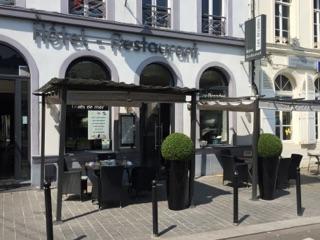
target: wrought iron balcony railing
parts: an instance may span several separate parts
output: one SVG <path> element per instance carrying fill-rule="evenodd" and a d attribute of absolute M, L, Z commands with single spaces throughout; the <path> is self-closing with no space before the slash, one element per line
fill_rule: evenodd
<path fill-rule="evenodd" d="M 225 35 L 226 18 L 221 16 L 209 15 L 202 15 L 202 32 L 204 33 L 208 33 L 214 35 Z"/>
<path fill-rule="evenodd" d="M 150 5 L 147 4 L 143 6 L 143 24 L 146 25 L 154 27 L 158 27 L 169 28 L 171 27 L 171 8 L 168 8 L 160 6 Z"/>
<path fill-rule="evenodd" d="M 104 18 L 105 16 L 105 2 L 102 0 L 70 0 L 69 11 L 70 14 L 80 15 L 89 17 Z"/>
<path fill-rule="evenodd" d="M 0 0 L 0 5 L 15 5 L 15 0 Z"/>

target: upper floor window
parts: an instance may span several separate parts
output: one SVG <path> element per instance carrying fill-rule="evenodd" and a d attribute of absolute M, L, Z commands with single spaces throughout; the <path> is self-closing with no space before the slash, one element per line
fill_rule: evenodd
<path fill-rule="evenodd" d="M 168 0 L 143 0 L 143 12 L 142 21 L 144 25 L 146 25 L 154 27 L 159 27 L 170 28 L 171 26 L 171 10 L 168 6 Z"/>
<path fill-rule="evenodd" d="M 319 112 L 315 112 L 315 131 L 316 139 L 319 139 Z M 319 99 L 320 95 L 320 78 L 317 78 L 314 83 L 315 89 L 315 98 L 318 99 Z"/>
<path fill-rule="evenodd" d="M 105 0 L 69 0 L 69 13 L 77 15 L 80 15 L 88 17 L 104 18 L 105 16 Z"/>
<path fill-rule="evenodd" d="M 4 5 L 15 5 L 15 0 L 0 0 L 0 6 L 1 4 Z"/>
<path fill-rule="evenodd" d="M 276 0 L 275 7 L 275 37 L 276 43 L 285 43 L 285 44 L 289 43 L 289 29 L 290 5 L 291 0 Z"/>
<path fill-rule="evenodd" d="M 222 17 L 222 0 L 202 0 L 202 31 L 203 33 L 207 33 L 215 35 L 225 35 L 225 17 Z"/>
<path fill-rule="evenodd" d="M 319 48 L 320 46 L 320 0 L 314 0 L 314 47 Z"/>

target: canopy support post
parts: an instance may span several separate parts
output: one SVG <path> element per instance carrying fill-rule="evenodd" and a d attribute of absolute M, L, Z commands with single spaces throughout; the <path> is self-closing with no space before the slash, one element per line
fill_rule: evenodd
<path fill-rule="evenodd" d="M 252 200 L 254 200 L 254 201 L 258 199 L 257 195 L 258 175 L 258 141 L 260 133 L 260 114 L 259 103 L 259 99 L 258 97 L 255 101 L 255 108 L 253 113 L 254 115 L 253 126 L 253 130 L 252 149 Z"/>
<path fill-rule="evenodd" d="M 46 108 L 45 104 L 46 100 L 46 97 L 44 93 L 42 96 L 42 104 L 41 121 L 41 158 L 40 181 L 40 188 L 43 189 L 44 183 L 44 172 L 45 154 L 45 130 L 46 122 L 45 124 L 46 118 L 45 120 Z"/>
<path fill-rule="evenodd" d="M 190 135 L 194 145 L 194 152 L 196 148 L 196 103 L 197 97 L 196 93 L 193 93 L 191 97 L 191 130 Z M 194 187 L 195 169 L 195 152 L 191 160 L 190 161 L 190 170 L 189 189 L 189 204 L 190 206 L 194 206 L 194 198 L 193 200 L 194 194 Z"/>
<path fill-rule="evenodd" d="M 59 130 L 60 134 L 59 147 L 58 171 L 58 177 L 57 198 L 56 220 L 58 222 L 59 222 L 63 219 L 61 218 L 62 212 L 62 197 L 63 177 L 64 168 L 65 148 L 65 142 L 66 122 L 66 91 L 65 87 L 63 87 L 60 92 L 60 100 L 61 104 L 60 115 L 60 123 Z"/>

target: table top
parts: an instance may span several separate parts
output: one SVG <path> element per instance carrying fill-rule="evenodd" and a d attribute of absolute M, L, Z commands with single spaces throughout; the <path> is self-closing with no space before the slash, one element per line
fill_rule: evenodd
<path fill-rule="evenodd" d="M 320 157 L 320 152 L 308 152 L 308 156 Z"/>
<path fill-rule="evenodd" d="M 114 161 L 106 160 L 102 160 L 99 162 L 90 162 L 85 164 L 85 165 L 86 168 L 90 168 L 95 170 L 99 170 L 101 167 L 102 166 L 110 166 L 108 167 L 117 166 L 124 166 L 126 168 L 130 168 L 134 165 L 133 164 L 131 161 L 125 160 L 118 160 Z"/>

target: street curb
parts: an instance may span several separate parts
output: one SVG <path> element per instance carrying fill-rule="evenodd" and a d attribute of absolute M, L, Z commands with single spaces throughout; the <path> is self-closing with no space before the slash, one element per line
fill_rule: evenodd
<path fill-rule="evenodd" d="M 219 240 L 233 238 L 248 235 L 270 232 L 278 230 L 288 229 L 292 228 L 299 227 L 316 224 L 320 224 L 320 217 L 300 217 L 302 218 L 297 218 L 289 220 L 280 221 L 251 225 L 242 226 L 240 225 L 236 227 L 221 229 L 221 230 L 206 232 L 202 233 L 176 237 L 170 238 L 165 239 L 180 240 L 195 240 L 193 239 L 202 240 Z"/>

